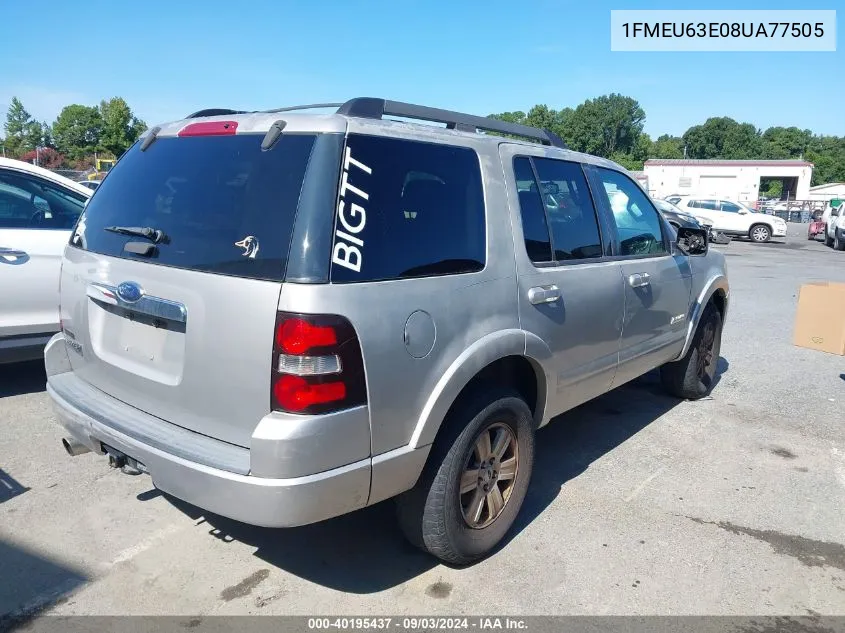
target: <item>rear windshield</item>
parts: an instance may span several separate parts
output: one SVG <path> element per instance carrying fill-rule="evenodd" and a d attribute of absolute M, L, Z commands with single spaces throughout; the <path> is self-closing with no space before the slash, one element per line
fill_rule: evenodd
<path fill-rule="evenodd" d="M 138 143 L 115 166 L 90 200 L 71 239 L 72 246 L 106 255 L 201 271 L 275 281 L 283 280 L 297 205 L 305 172 L 316 135 L 284 135 L 270 151 L 261 151 L 262 134 L 158 139 L 142 152 Z M 138 255 L 124 249 L 128 242 L 150 243 L 148 239 L 112 232 L 107 227 L 146 227 L 161 231 L 165 236 L 150 255 Z"/>

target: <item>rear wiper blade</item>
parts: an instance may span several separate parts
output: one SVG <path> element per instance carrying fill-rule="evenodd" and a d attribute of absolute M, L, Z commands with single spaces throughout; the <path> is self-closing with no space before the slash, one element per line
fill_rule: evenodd
<path fill-rule="evenodd" d="M 149 227 L 135 227 L 113 226 L 106 226 L 104 230 L 125 235 L 143 237 L 149 239 L 154 243 L 158 243 L 167 240 L 167 236 L 162 230 Z"/>

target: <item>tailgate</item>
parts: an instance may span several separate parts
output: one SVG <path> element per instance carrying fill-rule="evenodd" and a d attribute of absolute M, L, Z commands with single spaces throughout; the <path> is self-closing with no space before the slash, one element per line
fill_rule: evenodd
<path fill-rule="evenodd" d="M 275 319 L 298 200 L 314 137 L 305 134 L 283 138 L 270 152 L 260 150 L 262 135 L 237 135 L 188 138 L 160 137 L 142 153 L 137 145 L 121 159 L 91 199 L 67 247 L 61 277 L 61 312 L 73 371 L 88 384 L 141 411 L 190 430 L 246 448 L 260 419 L 270 412 L 270 373 Z"/>

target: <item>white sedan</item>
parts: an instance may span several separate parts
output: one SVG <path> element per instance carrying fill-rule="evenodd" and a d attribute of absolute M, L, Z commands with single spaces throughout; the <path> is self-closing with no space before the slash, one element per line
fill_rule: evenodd
<path fill-rule="evenodd" d="M 730 236 L 747 237 L 756 242 L 767 242 L 773 237 L 783 237 L 787 235 L 787 223 L 781 218 L 776 216 L 758 212 L 740 203 L 729 200 L 710 197 L 684 196 L 671 196 L 665 199 L 674 204 L 683 211 L 703 219 L 712 224 L 714 229 Z"/>
<path fill-rule="evenodd" d="M 61 257 L 77 220 L 93 191 L 53 172 L 21 161 L 0 158 L 0 363 L 41 358 L 45 344 L 59 328 L 58 291 Z"/>

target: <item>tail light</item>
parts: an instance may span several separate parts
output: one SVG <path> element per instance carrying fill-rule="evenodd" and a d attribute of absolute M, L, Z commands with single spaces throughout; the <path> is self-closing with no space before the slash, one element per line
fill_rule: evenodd
<path fill-rule="evenodd" d="M 348 408 L 366 403 L 366 385 L 360 344 L 355 330 L 347 319 L 334 315 L 308 315 L 278 312 L 275 326 L 271 379 L 271 402 L 273 410 L 303 414 L 320 414 Z"/>

